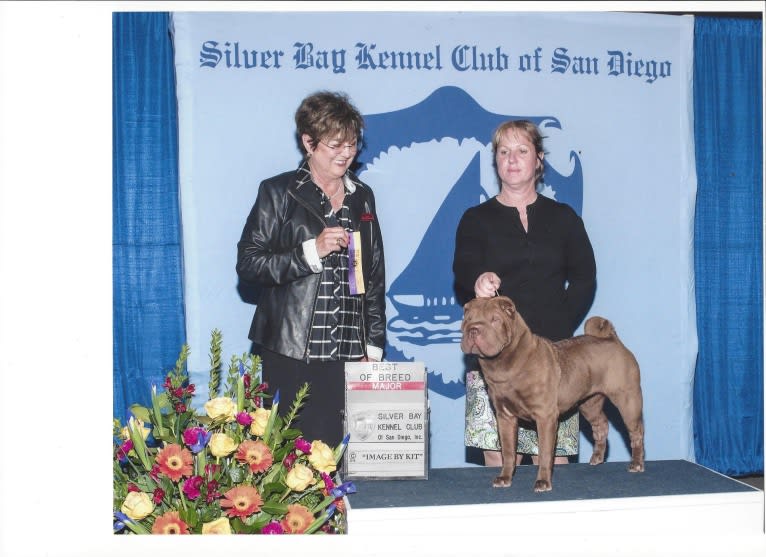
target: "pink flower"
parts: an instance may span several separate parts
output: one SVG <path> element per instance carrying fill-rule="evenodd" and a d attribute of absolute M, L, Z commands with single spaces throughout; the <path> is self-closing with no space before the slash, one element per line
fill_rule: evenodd
<path fill-rule="evenodd" d="M 120 445 L 118 449 L 117 454 L 118 459 L 122 461 L 126 459 L 128 454 L 133 448 L 133 442 L 128 439 Z"/>
<path fill-rule="evenodd" d="M 200 488 L 203 483 L 203 478 L 200 476 L 193 476 L 184 480 L 183 490 L 186 496 L 191 500 L 198 498 L 200 494 Z"/>
<path fill-rule="evenodd" d="M 128 483 L 127 486 L 127 490 L 129 493 L 132 492 L 140 492 L 141 490 L 136 485 L 132 483 Z"/>
<path fill-rule="evenodd" d="M 280 523 L 283 529 L 286 533 L 299 534 L 305 532 L 314 520 L 312 513 L 305 506 L 298 504 L 288 505 L 288 512 L 285 517 Z"/>
<path fill-rule="evenodd" d="M 289 470 L 290 469 L 291 469 L 293 465 L 297 458 L 297 454 L 294 452 L 290 452 L 283 460 L 282 462 L 283 466 Z"/>
<path fill-rule="evenodd" d="M 162 501 L 165 495 L 165 494 L 164 490 L 158 487 L 154 490 L 152 499 L 155 504 L 155 505 L 159 505 Z"/>
<path fill-rule="evenodd" d="M 209 504 L 216 499 L 221 497 L 221 493 L 217 491 L 219 484 L 216 480 L 210 480 L 207 484 L 206 502 Z"/>
<path fill-rule="evenodd" d="M 302 438 L 297 438 L 295 441 L 295 448 L 301 451 L 305 454 L 311 454 L 311 444 L 306 440 Z"/>
<path fill-rule="evenodd" d="M 261 441 L 244 440 L 238 447 L 236 455 L 236 459 L 241 462 L 248 464 L 251 472 L 256 473 L 263 472 L 269 469 L 273 462 L 273 456 L 271 451 L 267 445 Z"/>
<path fill-rule="evenodd" d="M 279 522 L 273 521 L 268 524 L 261 529 L 261 534 L 284 534 L 284 531 L 282 527 Z"/>
<path fill-rule="evenodd" d="M 205 428 L 197 426 L 198 427 L 187 428 L 183 433 L 184 443 L 191 449 L 192 453 L 197 454 L 202 451 L 212 437 L 212 433 L 206 431 Z"/>
<path fill-rule="evenodd" d="M 320 476 L 323 480 L 327 491 L 329 493 L 335 486 L 334 482 L 328 474 L 324 472 L 320 472 Z"/>
<path fill-rule="evenodd" d="M 259 512 L 263 504 L 263 500 L 260 494 L 256 488 L 250 486 L 242 485 L 229 490 L 224 494 L 224 498 L 220 503 L 221 509 L 226 509 L 225 512 L 229 517 L 234 517 L 245 518 L 255 513 Z"/>
<path fill-rule="evenodd" d="M 253 420 L 251 416 L 250 416 L 248 412 L 242 411 L 236 415 L 236 421 L 241 425 L 247 428 L 251 424 Z"/>
<path fill-rule="evenodd" d="M 160 468 L 156 463 L 155 465 L 153 465 L 151 470 L 149 473 L 150 477 L 157 482 L 159 482 L 159 478 Z"/>
<path fill-rule="evenodd" d="M 152 534 L 167 534 L 174 535 L 189 534 L 188 526 L 184 521 L 180 519 L 179 512 L 175 511 L 169 511 L 157 518 L 152 528 Z"/>

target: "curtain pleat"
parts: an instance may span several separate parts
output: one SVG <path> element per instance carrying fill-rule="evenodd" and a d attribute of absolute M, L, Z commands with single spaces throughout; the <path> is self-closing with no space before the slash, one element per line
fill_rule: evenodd
<path fill-rule="evenodd" d="M 113 357 L 113 415 L 123 421 L 128 417 L 127 407 L 133 403 L 149 405 L 152 384 L 161 385 L 167 371 L 173 368 L 185 338 L 182 261 L 178 188 L 178 144 L 176 98 L 172 43 L 169 33 L 169 13 L 114 13 L 113 18 Z"/>
<path fill-rule="evenodd" d="M 764 472 L 763 347 L 762 232 L 763 228 L 762 29 L 761 20 L 697 17 L 695 21 L 694 74 L 694 105 L 696 160 L 698 187 L 695 220 L 695 285 L 699 350 L 694 382 L 693 415 L 695 457 L 698 463 L 727 475 L 742 475 Z"/>

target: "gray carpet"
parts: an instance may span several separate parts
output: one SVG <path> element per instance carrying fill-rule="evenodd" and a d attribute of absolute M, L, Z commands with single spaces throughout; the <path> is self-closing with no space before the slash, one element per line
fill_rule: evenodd
<path fill-rule="evenodd" d="M 553 491 L 544 493 L 536 493 L 532 491 L 537 469 L 534 465 L 518 466 L 510 488 L 493 488 L 490 484 L 500 469 L 480 467 L 430 469 L 428 480 L 353 480 L 358 492 L 348 495 L 351 508 L 374 508 L 549 501 L 580 500 L 612 498 L 700 494 L 753 491 L 754 488 L 693 463 L 681 460 L 647 461 L 644 473 L 628 473 L 627 462 L 606 463 L 593 467 L 586 463 L 555 466 L 553 476 Z"/>

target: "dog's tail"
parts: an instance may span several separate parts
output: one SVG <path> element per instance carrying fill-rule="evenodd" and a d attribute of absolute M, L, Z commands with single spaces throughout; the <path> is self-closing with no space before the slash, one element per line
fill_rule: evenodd
<path fill-rule="evenodd" d="M 587 320 L 584 326 L 584 330 L 585 334 L 601 338 L 617 338 L 617 333 L 612 323 L 603 317 L 595 316 Z"/>

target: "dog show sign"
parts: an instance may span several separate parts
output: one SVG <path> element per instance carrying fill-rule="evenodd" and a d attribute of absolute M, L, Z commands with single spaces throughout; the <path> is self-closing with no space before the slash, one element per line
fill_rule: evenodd
<path fill-rule="evenodd" d="M 345 364 L 345 429 L 349 439 L 345 455 L 345 477 L 373 479 L 427 479 L 428 461 L 428 412 L 426 372 L 423 362 L 350 362 Z"/>

